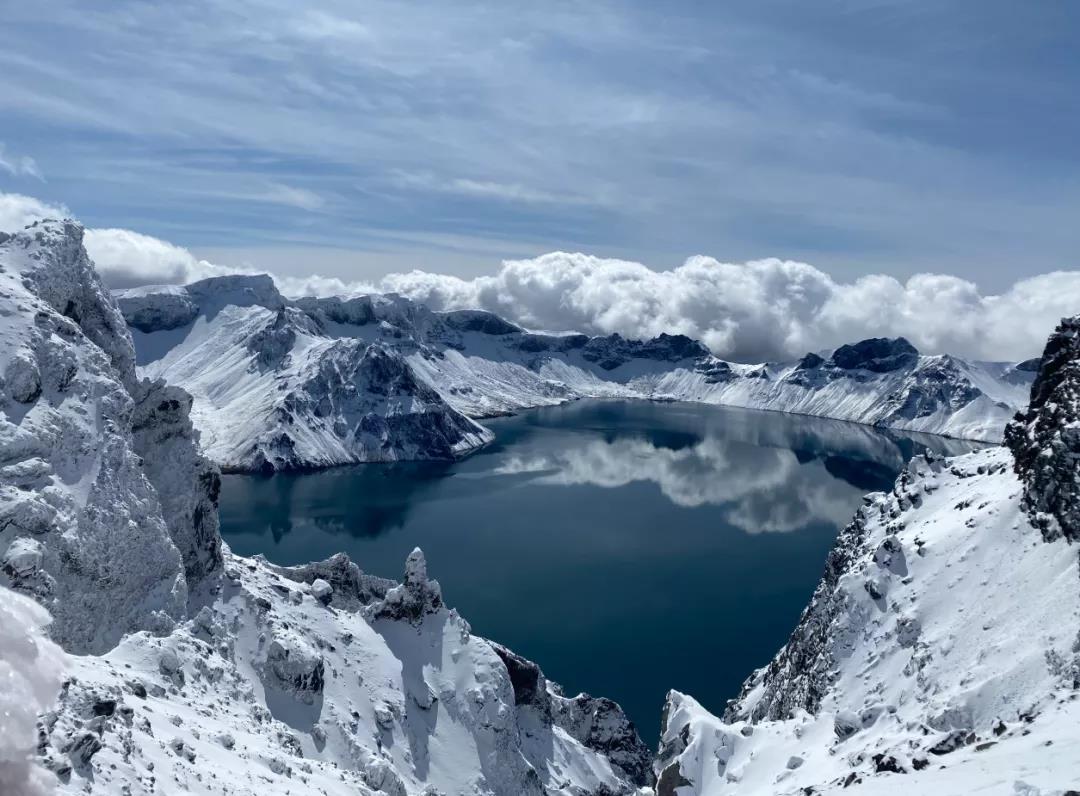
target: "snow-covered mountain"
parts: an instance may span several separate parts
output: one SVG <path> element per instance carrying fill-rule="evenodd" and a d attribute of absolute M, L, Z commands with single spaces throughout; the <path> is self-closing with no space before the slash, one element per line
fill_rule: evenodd
<path fill-rule="evenodd" d="M 25 755 L 32 748 L 62 793 L 347 794 L 627 794 L 650 782 L 650 754 L 617 704 L 590 696 L 564 697 L 535 665 L 471 633 L 467 622 L 446 606 L 418 550 L 409 557 L 401 584 L 365 574 L 344 556 L 290 570 L 234 556 L 222 543 L 217 528 L 218 469 L 198 454 L 185 391 L 136 377 L 132 341 L 113 299 L 102 287 L 82 247 L 82 228 L 70 222 L 43 222 L 0 240 L 0 598 L 0 780 L 5 796 L 35 792 L 43 778 L 28 775 Z M 11 737 L 27 733 L 26 713 L 44 708 L 60 673 L 56 653 L 39 637 L 43 614 L 24 604 L 30 596 L 52 612 L 51 636 L 74 656 L 55 708 L 44 711 L 35 737 Z"/>
<path fill-rule="evenodd" d="M 1064 321 L 1046 347 L 1029 409 L 1007 428 L 1008 448 L 989 449 L 948 460 L 916 457 L 902 474 L 891 493 L 870 495 L 829 556 L 822 580 L 790 639 L 770 664 L 753 675 L 721 719 L 708 713 L 690 697 L 672 691 L 665 706 L 661 747 L 656 765 L 658 794 L 724 794 L 887 793 L 899 787 L 910 793 L 1064 793 L 1080 779 L 1080 750 L 1075 741 L 1080 711 L 1080 572 L 1074 543 L 1080 533 L 1080 317 Z"/>
<path fill-rule="evenodd" d="M 870 494 L 828 558 L 824 576 L 790 639 L 770 664 L 752 675 L 722 718 L 674 691 L 663 710 L 661 746 L 654 760 L 615 703 L 583 695 L 567 699 L 536 665 L 472 633 L 427 574 L 422 552 L 410 554 L 400 584 L 368 575 L 344 556 L 289 569 L 231 555 L 217 531 L 217 470 L 198 454 L 186 392 L 136 377 L 131 338 L 84 254 L 78 225 L 46 221 L 0 241 L 0 672 L 0 783 L 8 794 L 38 793 L 47 778 L 27 772 L 24 755 L 32 748 L 61 793 L 344 794 L 647 794 L 736 794 L 911 793 L 1066 794 L 1080 778 L 1080 570 L 1075 546 L 1080 531 L 1080 317 L 1062 322 L 1040 360 L 1029 407 L 1006 430 L 1007 445 L 950 459 L 916 457 L 888 493 Z M 616 341 L 598 357 L 613 370 L 682 356 L 684 344 L 665 341 L 653 358 L 635 357 L 643 345 Z M 54 614 L 50 635 L 73 655 L 65 662 L 39 634 L 45 618 L 21 597 L 31 597 Z M 26 712 L 43 708 L 64 664 L 70 676 L 30 739 Z M 872 344 L 872 360 L 911 357 L 902 346 Z M 437 316 L 431 335 L 466 334 Z M 415 312 L 422 329 L 427 311 L 390 300 L 387 306 Z"/>
<path fill-rule="evenodd" d="M 194 396 L 193 421 L 202 432 L 205 453 L 225 468 L 241 470 L 315 466 L 356 461 L 457 456 L 490 440 L 490 433 L 470 420 L 583 397 L 628 397 L 702 402 L 821 416 L 892 428 L 989 441 L 999 441 L 1006 421 L 1024 403 L 1033 375 L 1033 364 L 971 363 L 947 355 L 921 356 L 905 339 L 875 339 L 841 347 L 826 357 L 810 354 L 795 363 L 745 365 L 714 358 L 701 344 L 682 335 L 663 335 L 648 341 L 528 332 L 486 311 L 436 312 L 396 295 L 286 300 L 266 276 L 211 278 L 185 287 L 141 288 L 117 293 L 118 304 L 132 329 L 141 373 L 184 387 Z"/>

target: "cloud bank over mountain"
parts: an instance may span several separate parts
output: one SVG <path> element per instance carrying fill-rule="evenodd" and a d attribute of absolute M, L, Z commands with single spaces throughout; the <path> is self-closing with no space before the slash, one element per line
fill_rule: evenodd
<path fill-rule="evenodd" d="M 674 269 L 657 271 L 639 263 L 571 253 L 551 253 L 534 259 L 505 262 L 496 274 L 469 280 L 417 271 L 385 277 L 381 286 L 442 309 L 474 307 L 491 310 L 532 328 L 565 329 L 639 337 L 678 332 L 702 340 L 717 355 L 748 362 L 786 358 L 872 336 L 905 336 L 926 353 L 947 352 L 982 359 L 1021 359 L 1036 355 L 1057 318 L 1075 311 L 1080 290 L 1080 272 L 1054 272 L 1016 282 L 1000 296 L 983 295 L 975 283 L 944 274 L 918 274 L 903 282 L 891 276 L 871 273 L 852 282 L 840 282 L 807 263 L 770 259 L 728 264 L 709 257 L 695 256 Z"/>
<path fill-rule="evenodd" d="M 904 281 L 882 274 L 869 274 L 845 283 L 806 263 L 770 258 L 734 264 L 699 255 L 669 270 L 657 270 L 637 262 L 601 258 L 579 253 L 554 252 L 531 259 L 504 261 L 495 273 L 470 279 L 418 270 L 388 275 L 376 284 L 316 275 L 274 278 L 286 295 L 324 295 L 394 291 L 439 309 L 479 308 L 490 310 L 529 328 L 619 335 L 643 339 L 663 333 L 681 333 L 702 340 L 716 355 L 739 361 L 783 360 L 872 336 L 905 336 L 926 354 L 946 352 L 972 358 L 1019 360 L 1037 355 L 1058 318 L 1077 312 L 1080 283 L 1079 271 L 1057 271 L 1017 281 L 999 295 L 985 295 L 974 282 L 945 274 L 918 274 Z M 178 284 L 227 273 L 258 273 L 257 264 L 231 268 L 200 260 L 185 248 L 125 229 L 88 229 L 85 244 L 107 284 L 115 288 L 149 284 Z M 14 230 L 37 218 L 71 214 L 62 206 L 52 206 L 20 194 L 0 194 L 0 230 Z"/>

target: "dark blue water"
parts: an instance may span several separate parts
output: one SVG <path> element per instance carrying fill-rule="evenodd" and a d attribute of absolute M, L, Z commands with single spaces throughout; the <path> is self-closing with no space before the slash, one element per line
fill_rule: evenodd
<path fill-rule="evenodd" d="M 222 533 L 237 554 L 262 553 L 278 564 L 302 563 L 344 550 L 366 571 L 398 579 L 407 553 L 421 545 L 449 605 L 458 608 L 478 634 L 495 639 L 536 662 L 569 693 L 585 692 L 611 697 L 623 705 L 648 743 L 655 743 L 663 698 L 671 687 L 692 694 L 713 711 L 721 711 L 752 670 L 765 664 L 787 638 L 821 574 L 827 551 L 868 490 L 888 489 L 907 458 L 928 447 L 951 455 L 972 449 L 970 445 L 933 437 L 881 433 L 868 427 L 804 417 L 685 404 L 636 402 L 580 402 L 488 422 L 498 436 L 495 444 L 462 462 L 355 466 L 302 475 L 225 476 L 221 502 Z"/>

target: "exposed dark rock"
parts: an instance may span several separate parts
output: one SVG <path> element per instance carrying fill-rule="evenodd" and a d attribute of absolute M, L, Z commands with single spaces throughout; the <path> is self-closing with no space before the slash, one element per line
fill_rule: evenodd
<path fill-rule="evenodd" d="M 403 620 L 418 625 L 425 616 L 436 612 L 443 606 L 441 589 L 437 581 L 428 579 L 427 575 L 426 560 L 422 551 L 418 547 L 411 552 L 406 561 L 403 582 L 387 590 L 382 600 L 374 605 L 373 616 L 378 619 Z"/>
<path fill-rule="evenodd" d="M 445 323 L 452 328 L 461 331 L 472 331 L 490 335 L 504 335 L 521 332 L 521 328 L 490 312 L 478 310 L 460 310 L 443 313 L 442 318 Z"/>
<path fill-rule="evenodd" d="M 1005 443 L 1013 453 L 1016 471 L 1024 483 L 1023 507 L 1048 541 L 1063 536 L 1072 541 L 1080 539 L 1080 394 L 1080 315 L 1062 321 L 1051 336 L 1042 356 L 1038 373 L 1032 387 L 1028 411 L 1018 414 L 1005 430 Z"/>
<path fill-rule="evenodd" d="M 897 338 L 872 338 L 852 344 L 843 345 L 834 351 L 831 360 L 838 367 L 849 370 L 863 369 L 878 373 L 889 372 L 913 365 L 917 360 L 919 351 L 903 337 Z"/>
<path fill-rule="evenodd" d="M 583 358 L 596 364 L 604 370 L 611 370 L 633 359 L 649 359 L 658 361 L 675 362 L 687 359 L 697 359 L 710 356 L 709 351 L 699 342 L 684 335 L 670 335 L 666 333 L 647 341 L 628 340 L 617 334 L 589 339 L 582 349 Z"/>

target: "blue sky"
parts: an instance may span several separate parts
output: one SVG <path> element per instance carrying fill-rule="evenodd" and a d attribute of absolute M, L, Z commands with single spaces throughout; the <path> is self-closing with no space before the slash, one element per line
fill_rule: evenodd
<path fill-rule="evenodd" d="M 633 259 L 668 268 L 699 252 L 730 262 L 772 256 L 805 260 L 846 281 L 867 273 L 949 272 L 998 291 L 1023 276 L 1076 267 L 1080 245 L 1080 5 L 1066 2 L 916 2 L 538 3 L 200 2 L 44 2 L 6 6 L 0 36 L 0 189 L 67 205 L 88 225 L 131 228 L 172 241 L 219 263 L 249 262 L 287 274 L 321 273 L 359 280 L 414 267 L 469 276 L 494 271 L 501 259 L 563 249 Z"/>

